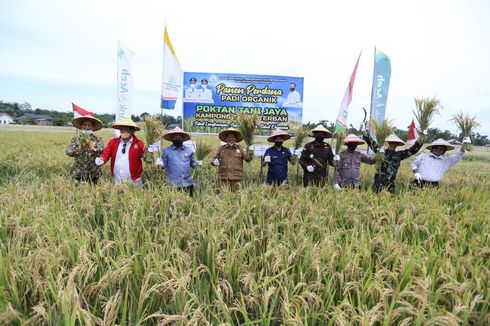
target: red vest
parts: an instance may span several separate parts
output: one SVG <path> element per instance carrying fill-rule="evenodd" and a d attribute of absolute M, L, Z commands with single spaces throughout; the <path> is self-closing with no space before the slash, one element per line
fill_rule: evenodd
<path fill-rule="evenodd" d="M 133 140 L 131 145 L 129 149 L 129 165 L 131 178 L 134 182 L 141 177 L 143 170 L 142 158 L 144 154 L 146 149 L 145 149 L 143 141 L 139 140 L 134 134 L 133 136 Z M 109 158 L 111 159 L 111 173 L 114 177 L 114 167 L 116 156 L 118 153 L 118 147 L 120 143 L 120 137 L 110 140 L 100 157 L 106 164 Z"/>

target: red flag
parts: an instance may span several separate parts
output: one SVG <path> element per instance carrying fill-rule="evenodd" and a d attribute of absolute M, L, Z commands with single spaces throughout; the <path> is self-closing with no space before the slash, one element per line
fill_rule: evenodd
<path fill-rule="evenodd" d="M 410 125 L 408 134 L 407 139 L 407 144 L 412 145 L 414 144 L 419 137 L 418 134 L 416 127 L 415 129 L 415 124 L 413 118 L 412 121 Z"/>
<path fill-rule="evenodd" d="M 75 118 L 82 116 L 89 116 L 94 117 L 94 115 L 93 113 L 82 108 L 73 103 L 72 104 L 73 111 L 74 115 L 74 119 Z"/>

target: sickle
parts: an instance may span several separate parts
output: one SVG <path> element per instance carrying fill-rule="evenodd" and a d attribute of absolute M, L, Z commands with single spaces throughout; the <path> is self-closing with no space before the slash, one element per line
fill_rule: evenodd
<path fill-rule="evenodd" d="M 362 108 L 364 112 L 364 116 L 363 123 L 367 122 L 366 121 L 367 116 L 367 112 L 365 108 L 363 106 Z"/>

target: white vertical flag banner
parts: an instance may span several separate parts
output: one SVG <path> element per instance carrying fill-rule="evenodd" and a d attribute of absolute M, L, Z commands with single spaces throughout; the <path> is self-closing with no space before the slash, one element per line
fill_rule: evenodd
<path fill-rule="evenodd" d="M 343 100 L 342 100 L 338 116 L 336 122 L 336 127 L 335 131 L 343 130 L 345 131 L 347 127 L 348 113 L 348 108 L 352 100 L 353 94 L 354 83 L 359 61 L 362 53 L 362 50 L 359 55 L 354 68 L 350 77 L 348 85 L 344 94 Z"/>
<path fill-rule="evenodd" d="M 164 34 L 163 59 L 161 103 L 161 109 L 175 109 L 175 105 L 177 101 L 182 95 L 182 84 L 183 72 L 169 37 L 166 26 L 165 25 Z"/>
<path fill-rule="evenodd" d="M 124 118 L 131 117 L 133 102 L 133 81 L 131 65 L 134 56 L 134 52 L 119 42 L 118 47 L 117 79 L 117 92 L 116 109 L 115 120 L 116 122 Z M 115 132 L 116 136 L 119 136 L 117 129 Z"/>

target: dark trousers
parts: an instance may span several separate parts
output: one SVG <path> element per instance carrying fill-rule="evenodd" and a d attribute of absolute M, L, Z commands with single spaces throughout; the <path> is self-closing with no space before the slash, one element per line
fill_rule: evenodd
<path fill-rule="evenodd" d="M 187 187 L 181 187 L 175 188 L 180 191 L 185 191 L 189 193 L 190 197 L 193 197 L 194 187 L 195 186 L 191 185 Z"/>
<path fill-rule="evenodd" d="M 413 183 L 414 186 L 422 188 L 425 187 L 433 187 L 438 188 L 439 186 L 439 182 L 435 182 L 423 180 L 417 181 L 419 180 L 414 180 Z"/>

